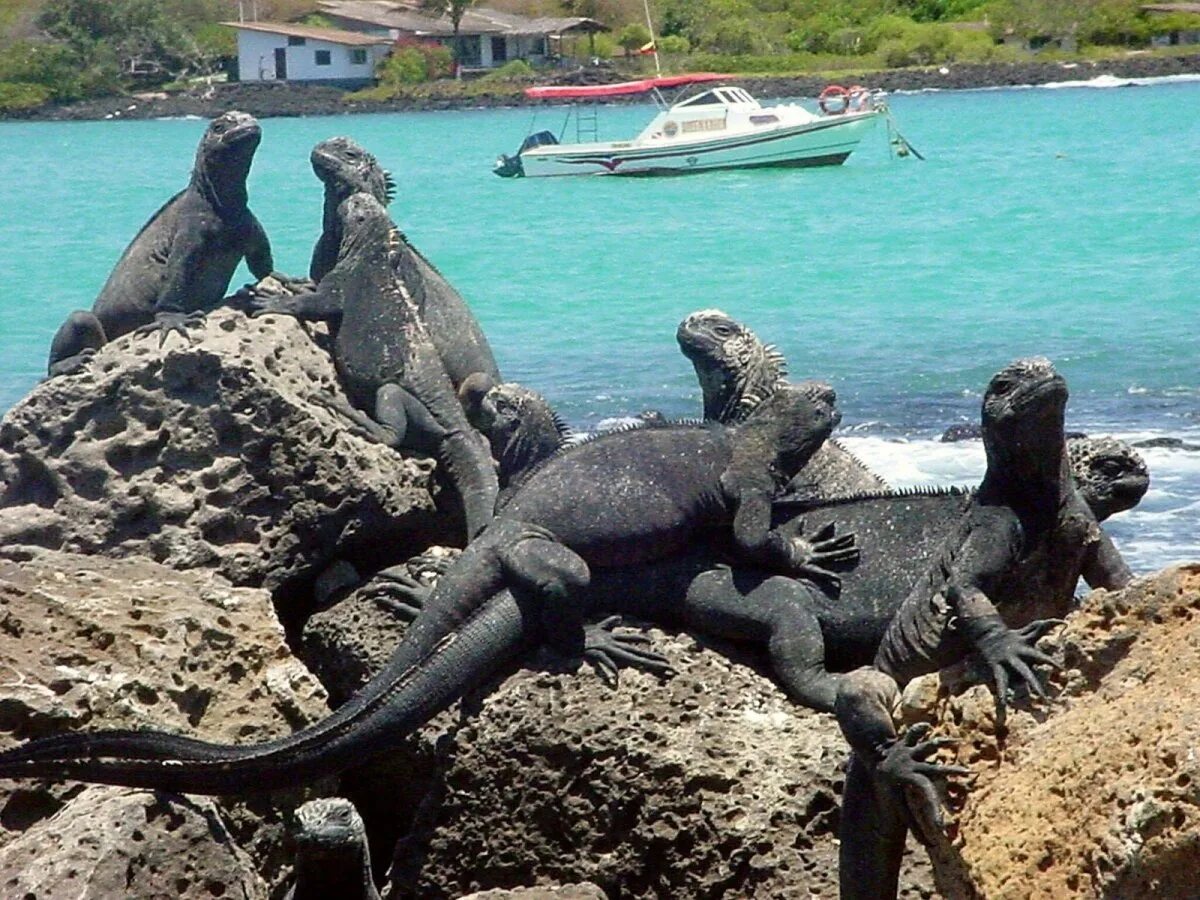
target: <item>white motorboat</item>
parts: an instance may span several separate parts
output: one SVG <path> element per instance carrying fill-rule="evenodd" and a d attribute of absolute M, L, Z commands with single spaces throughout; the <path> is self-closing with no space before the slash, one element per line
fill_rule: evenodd
<path fill-rule="evenodd" d="M 515 156 L 501 155 L 493 170 L 500 176 L 611 175 L 640 176 L 681 174 L 722 169 L 766 167 L 799 167 L 841 164 L 887 111 L 882 101 L 865 88 L 828 87 L 819 98 L 819 114 L 794 103 L 764 106 L 741 88 L 718 83 L 661 110 L 639 135 L 626 141 L 584 141 L 563 144 L 552 132 L 542 131 L 528 136 Z M 528 88 L 526 94 L 531 97 L 565 99 L 614 96 L 697 82 L 728 80 L 728 76 L 706 74 L 661 77 L 604 86 Z"/>

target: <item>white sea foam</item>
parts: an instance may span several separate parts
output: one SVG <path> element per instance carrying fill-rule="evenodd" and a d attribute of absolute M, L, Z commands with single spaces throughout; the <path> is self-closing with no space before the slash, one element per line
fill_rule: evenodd
<path fill-rule="evenodd" d="M 1139 449 L 1151 473 L 1151 488 L 1137 508 L 1113 517 L 1105 526 L 1134 572 L 1147 573 L 1177 562 L 1200 560 L 1200 531 L 1196 524 L 1200 519 L 1200 451 L 1187 448 L 1200 446 L 1200 434 L 1190 431 L 1170 436 L 1182 439 L 1186 448 L 1155 447 Z M 978 485 L 987 464 L 981 441 L 941 442 L 934 438 L 901 440 L 872 436 L 843 435 L 839 438 L 846 447 L 895 487 L 930 485 Z M 1135 442 L 1166 435 L 1149 432 L 1115 433 L 1120 439 Z"/>
<path fill-rule="evenodd" d="M 1105 73 L 1089 79 L 1065 79 L 1061 81 L 1038 84 L 1002 85 L 962 89 L 962 90 L 993 91 L 1025 90 L 1046 89 L 1050 90 L 1074 88 L 1105 89 L 1138 86 L 1147 86 L 1200 81 L 1200 74 L 1192 73 L 1147 77 L 1124 77 Z M 919 94 L 936 93 L 956 89 L 932 87 L 912 90 L 896 90 L 889 93 L 895 94 Z M 1064 72 L 1072 71 L 1064 65 Z"/>

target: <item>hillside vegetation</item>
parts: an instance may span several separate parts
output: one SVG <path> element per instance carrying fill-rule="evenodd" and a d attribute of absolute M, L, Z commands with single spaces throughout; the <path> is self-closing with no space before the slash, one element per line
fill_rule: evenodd
<path fill-rule="evenodd" d="M 1146 16 L 1139 0 L 651 0 L 658 47 L 669 69 L 718 69 L 731 72 L 788 73 L 1023 59 L 1039 55 L 1093 55 L 1148 46 L 1153 36 L 1182 28 L 1200 28 L 1200 15 Z M 0 0 L 0 109 L 16 109 L 122 92 L 139 87 L 167 87 L 230 69 L 235 52 L 233 30 L 218 23 L 238 18 L 238 0 Z M 615 57 L 623 65 L 636 66 L 636 50 L 649 42 L 641 0 L 485 0 L 480 4 L 533 15 L 586 15 L 608 24 L 612 32 L 572 42 L 569 50 L 591 57 Z M 451 66 L 422 49 L 423 58 L 410 48 L 380 73 L 384 90 L 444 74 Z M 248 0 L 243 5 L 264 20 L 319 20 L 312 0 Z M 463 0 L 426 1 L 432 7 L 472 6 Z"/>

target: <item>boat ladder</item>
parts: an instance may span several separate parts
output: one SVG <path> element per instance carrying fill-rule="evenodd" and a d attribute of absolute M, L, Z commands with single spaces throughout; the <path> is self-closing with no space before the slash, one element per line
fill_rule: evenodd
<path fill-rule="evenodd" d="M 596 105 L 585 105 L 576 108 L 576 127 L 578 143 L 593 142 L 598 140 L 598 110 Z"/>

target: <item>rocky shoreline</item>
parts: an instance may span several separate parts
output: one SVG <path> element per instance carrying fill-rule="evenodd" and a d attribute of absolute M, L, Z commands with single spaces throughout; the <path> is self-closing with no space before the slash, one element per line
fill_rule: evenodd
<path fill-rule="evenodd" d="M 545 101 L 529 101 L 521 92 L 522 85 L 509 83 L 481 88 L 479 83 L 436 85 L 407 96 L 384 101 L 346 100 L 346 91 L 335 87 L 288 84 L 249 84 L 233 83 L 176 94 L 157 93 L 102 98 L 0 114 L 0 118 L 51 121 L 166 118 L 192 116 L 209 119 L 228 109 L 241 109 L 257 117 L 324 115 L 547 105 Z M 1130 55 L 1124 58 L 1073 63 L 1047 62 L 970 64 L 867 72 L 847 72 L 836 77 L 843 83 L 861 82 L 885 91 L 960 90 L 1087 80 L 1106 75 L 1128 79 L 1200 73 L 1200 54 L 1177 56 Z M 831 80 L 824 76 L 766 76 L 731 79 L 761 97 L 814 97 Z M 644 102 L 643 95 L 613 99 L 609 102 Z M 602 80 L 619 80 L 623 77 L 605 69 Z M 578 78 L 581 73 L 567 73 L 562 80 Z"/>

